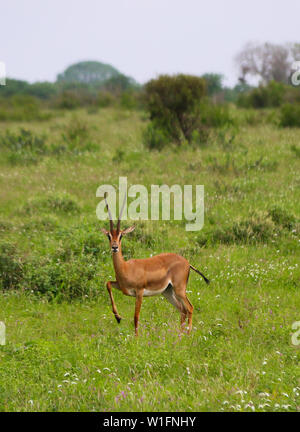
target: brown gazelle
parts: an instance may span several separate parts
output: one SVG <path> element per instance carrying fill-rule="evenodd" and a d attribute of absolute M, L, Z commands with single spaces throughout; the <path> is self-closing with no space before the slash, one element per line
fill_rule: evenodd
<path fill-rule="evenodd" d="M 192 269 L 203 277 L 206 283 L 210 281 L 199 271 L 195 268 L 183 257 L 172 253 L 164 253 L 145 259 L 132 259 L 126 262 L 122 256 L 121 245 L 122 237 L 135 229 L 134 225 L 121 231 L 120 226 L 122 212 L 124 208 L 125 199 L 120 213 L 116 228 L 114 226 L 111 213 L 105 196 L 105 200 L 110 222 L 110 232 L 103 228 L 102 231 L 108 237 L 111 248 L 116 281 L 108 281 L 106 284 L 112 305 L 112 309 L 118 323 L 120 323 L 121 319 L 115 304 L 112 292 L 112 288 L 116 288 L 126 295 L 136 297 L 134 321 L 136 337 L 138 333 L 139 316 L 143 297 L 152 296 L 161 294 L 174 306 L 178 309 L 181 315 L 181 329 L 183 329 L 185 324 L 186 319 L 188 316 L 188 333 L 190 333 L 192 328 L 192 321 L 193 307 L 186 295 L 186 290 L 190 269 Z"/>

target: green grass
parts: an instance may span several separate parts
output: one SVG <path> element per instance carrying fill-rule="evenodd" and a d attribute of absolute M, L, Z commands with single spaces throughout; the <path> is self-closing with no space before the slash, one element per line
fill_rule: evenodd
<path fill-rule="evenodd" d="M 241 125 L 237 128 L 213 132 L 208 143 L 197 148 L 165 149 L 160 152 L 148 152 L 142 145 L 143 130 L 146 125 L 144 113 L 103 108 L 97 114 L 79 110 L 75 114 L 57 113 L 46 122 L 0 123 L 1 137 L 7 129 L 17 135 L 20 127 L 31 130 L 36 136 L 45 136 L 46 146 L 42 156 L 16 153 L 5 146 L 0 152 L 0 245 L 3 289 L 0 298 L 0 320 L 6 323 L 6 345 L 0 347 L 0 411 L 300 411 L 300 350 L 291 344 L 292 324 L 300 319 L 300 232 L 299 225 L 300 203 L 300 160 L 292 149 L 299 145 L 300 129 L 280 129 L 270 124 Z M 208 287 L 195 272 L 190 275 L 188 295 L 194 306 L 194 326 L 191 336 L 179 335 L 179 313 L 160 296 L 144 299 L 140 320 L 140 337 L 135 339 L 133 325 L 134 299 L 115 293 L 115 300 L 123 320 L 118 326 L 112 313 L 104 282 L 114 277 L 108 242 L 99 229 L 104 224 L 96 220 L 96 189 L 102 184 L 118 185 L 118 176 L 128 176 L 128 184 L 205 184 L 205 226 L 201 232 L 186 232 L 184 221 L 138 222 L 136 231 L 122 240 L 125 257 L 143 258 L 161 252 L 176 252 L 186 257 L 212 281 Z"/>

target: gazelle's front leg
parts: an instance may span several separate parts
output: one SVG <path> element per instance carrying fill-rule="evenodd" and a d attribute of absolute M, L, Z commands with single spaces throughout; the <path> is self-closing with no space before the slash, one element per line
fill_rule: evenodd
<path fill-rule="evenodd" d="M 139 316 L 143 298 L 143 295 L 144 289 L 142 289 L 136 291 L 136 299 L 135 312 L 134 319 L 135 331 L 135 335 L 138 336 L 138 330 L 139 320 Z"/>
<path fill-rule="evenodd" d="M 114 281 L 108 281 L 106 285 L 110 298 L 112 306 L 112 310 L 118 323 L 120 323 L 121 319 L 120 315 L 118 313 L 114 300 L 112 292 L 112 287 L 116 288 L 120 290 L 120 288 L 118 282 Z"/>

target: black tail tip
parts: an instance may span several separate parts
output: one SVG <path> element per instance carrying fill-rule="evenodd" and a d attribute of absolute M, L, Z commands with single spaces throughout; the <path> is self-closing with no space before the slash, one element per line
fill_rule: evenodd
<path fill-rule="evenodd" d="M 207 285 L 208 284 L 209 285 L 210 284 L 210 280 L 206 278 L 204 278 L 204 279 Z"/>

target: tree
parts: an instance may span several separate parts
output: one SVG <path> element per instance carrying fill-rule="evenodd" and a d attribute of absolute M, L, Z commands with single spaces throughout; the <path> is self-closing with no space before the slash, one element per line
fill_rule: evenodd
<path fill-rule="evenodd" d="M 292 62 L 297 59 L 300 53 L 300 49 L 299 44 L 290 44 L 280 45 L 268 43 L 258 44 L 248 43 L 240 52 L 236 57 L 235 61 L 239 69 L 240 76 L 240 80 L 243 84 L 248 76 L 258 77 L 263 85 L 273 80 L 278 82 L 287 83 L 290 75 Z"/>
<path fill-rule="evenodd" d="M 61 74 L 57 75 L 57 82 L 74 82 L 90 84 L 95 83 L 103 82 L 120 75 L 120 73 L 117 69 L 110 65 L 95 61 L 87 61 L 74 64 L 69 67 Z"/>
<path fill-rule="evenodd" d="M 206 91 L 209 97 L 210 96 L 222 92 L 223 88 L 223 83 L 224 76 L 220 74 L 211 73 L 207 73 L 201 76 L 203 77 L 201 78 L 205 79 L 206 83 Z"/>
<path fill-rule="evenodd" d="M 46 82 L 38 82 L 31 84 L 26 81 L 11 79 L 6 79 L 6 86 L 1 86 L 0 91 L 0 96 L 7 97 L 11 97 L 15 95 L 27 95 L 36 97 L 40 99 L 48 99 L 52 96 L 57 93 L 57 89 L 54 83 Z"/>
<path fill-rule="evenodd" d="M 114 93 L 119 93 L 132 89 L 138 89 L 139 85 L 137 84 L 133 78 L 126 76 L 122 74 L 120 74 L 117 76 L 112 77 L 104 82 L 102 87 L 104 91 L 108 91 Z"/>
<path fill-rule="evenodd" d="M 30 85 L 27 91 L 27 93 L 38 98 L 43 99 L 49 99 L 49 98 L 57 93 L 57 88 L 54 83 L 46 82 L 37 82 Z"/>
<path fill-rule="evenodd" d="M 26 94 L 30 86 L 28 82 L 20 80 L 11 79 L 7 79 L 6 81 L 6 85 L 4 86 L 0 86 L 0 96 L 7 97 L 14 96 L 12 95 L 19 94 Z"/>
<path fill-rule="evenodd" d="M 191 141 L 194 130 L 198 129 L 200 125 L 200 102 L 205 93 L 205 80 L 199 77 L 188 75 L 180 74 L 175 76 L 163 75 L 150 81 L 145 86 L 145 102 L 150 114 L 150 118 L 152 121 L 152 126 L 179 143 L 183 140 Z"/>

